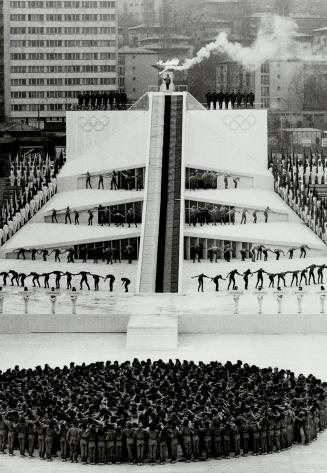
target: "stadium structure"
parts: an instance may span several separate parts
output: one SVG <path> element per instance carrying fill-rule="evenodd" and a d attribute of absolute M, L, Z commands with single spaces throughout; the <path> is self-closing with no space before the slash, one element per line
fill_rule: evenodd
<path fill-rule="evenodd" d="M 301 220 L 274 191 L 273 177 L 267 163 L 267 110 L 244 109 L 240 110 L 207 110 L 187 92 L 152 92 L 145 95 L 128 111 L 79 111 L 67 113 L 67 160 L 57 179 L 57 193 L 35 216 L 1 247 L 1 256 L 6 259 L 15 258 L 18 249 L 74 247 L 78 255 L 82 249 L 110 247 L 124 256 L 126 246 L 132 246 L 136 262 L 133 266 L 133 315 L 130 307 L 124 310 L 123 324 L 129 328 L 128 339 L 131 346 L 144 334 L 144 327 L 154 329 L 149 336 L 153 343 L 158 332 L 161 345 L 176 346 L 178 332 L 184 324 L 178 318 L 188 304 L 189 313 L 198 311 L 199 307 L 192 306 L 192 299 L 182 298 L 192 274 L 189 263 L 194 246 L 202 244 L 204 259 L 211 247 L 218 247 L 223 255 L 225 247 L 231 247 L 232 258 L 240 258 L 240 250 L 263 244 L 282 249 L 307 245 L 313 257 L 326 255 L 326 246 Z M 194 206 L 211 207 L 215 205 L 238 210 L 234 225 L 189 225 L 189 211 Z M 99 205 L 124 214 L 131 207 L 142 223 L 137 226 L 87 225 L 88 211 L 98 209 Z M 216 185 L 209 189 L 190 189 L 190 176 L 196 171 L 216 173 Z M 141 190 L 136 190 L 136 185 L 131 185 L 131 189 L 110 189 L 112 171 L 128 176 L 133 184 L 141 176 L 143 185 Z M 80 225 L 67 225 L 63 223 L 66 206 L 79 211 Z M 259 211 L 258 222 L 240 225 L 241 211 L 244 207 L 250 212 Z M 141 313 L 147 303 L 137 296 L 148 296 L 157 302 L 154 313 Z M 52 209 L 56 209 L 59 223 L 51 223 Z M 268 206 L 270 210 L 268 223 L 264 223 L 263 212 Z M 104 176 L 104 189 L 98 189 L 99 175 Z M 86 188 L 87 172 L 91 177 L 91 188 Z M 202 330 L 199 325 L 193 324 L 193 331 Z M 219 309 L 215 309 L 211 315 L 216 318 Z M 111 306 L 111 316 L 117 310 Z M 160 312 L 161 318 L 152 317 Z M 165 341 L 164 328 L 168 334 Z"/>

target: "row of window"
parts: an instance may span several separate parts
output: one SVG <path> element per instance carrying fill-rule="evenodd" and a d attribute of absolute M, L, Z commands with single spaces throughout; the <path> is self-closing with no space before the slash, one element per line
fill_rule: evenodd
<path fill-rule="evenodd" d="M 33 40 L 21 40 L 15 39 L 10 41 L 10 46 L 13 47 L 67 47 L 116 47 L 116 40 L 87 40 L 83 39 L 79 40 L 45 40 L 47 41 L 37 39 Z"/>
<path fill-rule="evenodd" d="M 95 34 L 93 35 L 102 34 L 116 34 L 116 28 L 107 26 L 99 27 L 95 27 L 90 27 L 34 27 L 11 27 L 10 30 L 11 35 L 29 34 L 42 35 L 44 34 L 49 35 L 58 35 L 65 34 L 69 35 L 84 34 Z"/>
<path fill-rule="evenodd" d="M 75 99 L 81 92 L 81 90 L 69 90 L 71 91 L 66 90 L 62 91 L 58 90 L 46 91 L 28 91 L 11 91 L 11 99 L 46 99 L 53 98 L 51 99 L 64 98 L 68 98 Z M 111 84 L 114 85 L 116 84 Z"/>
<path fill-rule="evenodd" d="M 11 66 L 11 73 L 15 74 L 30 73 L 78 73 L 83 72 L 87 73 L 100 72 L 116 72 L 116 65 L 90 65 L 69 65 L 65 66 L 61 65 L 56 65 L 46 66 L 42 65 L 22 66 Z"/>
<path fill-rule="evenodd" d="M 11 79 L 11 86 L 29 86 L 60 85 L 113 85 L 116 83 L 116 79 L 111 77 L 97 78 L 52 78 L 39 78 L 28 78 L 30 79 L 23 78 Z"/>
<path fill-rule="evenodd" d="M 83 1 L 55 1 L 57 0 L 51 1 L 31 1 L 20 0 L 16 1 L 10 1 L 10 8 L 53 8 L 57 9 L 62 8 L 115 8 L 117 2 L 113 1 L 97 1 L 93 0 Z"/>
<path fill-rule="evenodd" d="M 76 53 L 78 52 L 70 53 L 48 53 L 37 52 L 33 53 L 11 53 L 11 60 L 113 60 L 117 58 L 115 53 L 106 52 L 98 53 L 94 52 L 90 52 Z"/>
<path fill-rule="evenodd" d="M 115 14 L 103 14 L 47 14 L 46 15 L 40 14 L 27 14 L 29 15 L 21 14 L 10 14 L 10 21 L 38 21 L 36 22 L 45 21 L 52 22 L 71 21 L 115 21 Z"/>
<path fill-rule="evenodd" d="M 12 104 L 11 106 L 11 110 L 14 111 L 26 112 L 27 111 L 46 111 L 44 110 L 52 111 L 56 111 L 63 110 L 67 109 L 65 104 L 60 104 L 56 103 L 54 104 Z"/>

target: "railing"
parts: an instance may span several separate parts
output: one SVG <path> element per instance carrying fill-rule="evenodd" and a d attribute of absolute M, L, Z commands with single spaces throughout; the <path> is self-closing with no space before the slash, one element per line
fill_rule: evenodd
<path fill-rule="evenodd" d="M 170 90 L 164 91 L 168 93 L 175 92 L 188 92 L 188 86 L 186 85 L 175 85 L 174 90 Z M 148 92 L 161 92 L 160 87 L 161 89 L 161 86 L 155 85 L 150 85 L 148 88 Z"/>
<path fill-rule="evenodd" d="M 267 290 L 259 290 L 252 292 L 234 290 L 230 292 L 218 294 L 214 296 L 216 302 L 217 312 L 217 316 L 219 316 L 219 300 L 224 300 L 231 304 L 230 308 L 227 312 L 224 310 L 221 315 L 241 316 L 244 308 L 244 315 L 248 315 L 249 303 L 256 301 L 257 308 L 256 315 L 276 315 L 280 316 L 284 314 L 291 315 L 306 315 L 311 316 L 314 314 L 326 314 L 325 307 L 325 303 L 327 295 L 327 290 L 316 291 L 316 293 L 307 293 L 298 288 L 293 291 L 275 290 L 271 291 Z M 88 291 L 79 291 L 74 288 L 71 290 L 61 290 L 53 288 L 47 290 L 22 288 L 20 292 L 11 294 L 0 287 L 0 314 L 6 314 L 5 306 L 10 305 L 9 313 L 13 313 L 13 306 L 15 309 L 15 314 L 21 314 L 38 313 L 38 309 L 34 308 L 41 308 L 41 314 L 44 310 L 44 303 L 48 303 L 49 313 L 61 315 L 67 313 L 67 301 L 71 301 L 71 314 L 84 314 L 87 307 L 84 299 L 79 307 L 77 303 L 80 297 L 88 296 L 90 306 L 94 306 L 95 298 L 97 298 L 96 304 L 99 310 L 107 309 L 109 300 L 112 310 L 116 300 L 117 303 L 126 296 L 123 294 L 117 297 L 111 295 L 103 294 L 101 303 L 98 296 L 102 293 L 97 293 L 93 298 Z M 303 302 L 305 302 L 307 296 L 314 296 L 310 298 L 310 307 L 303 308 Z M 128 302 L 124 309 L 124 313 L 133 312 L 133 307 L 129 307 Z M 272 296 L 275 302 L 275 307 L 271 307 Z M 175 297 L 183 301 L 183 295 Z M 32 301 L 32 310 L 30 310 L 30 301 Z M 265 312 L 265 307 L 269 307 L 269 311 Z M 181 316 L 184 310 L 179 310 Z M 38 298 L 37 292 L 41 292 Z M 179 301 L 175 300 L 178 306 Z M 245 301 L 242 300 L 245 295 Z"/>

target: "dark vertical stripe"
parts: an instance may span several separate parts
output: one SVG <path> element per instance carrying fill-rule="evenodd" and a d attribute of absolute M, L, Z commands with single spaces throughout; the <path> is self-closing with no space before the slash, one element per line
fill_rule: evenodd
<path fill-rule="evenodd" d="M 161 193 L 161 198 L 159 222 L 159 230 L 158 243 L 157 260 L 156 277 L 155 292 L 163 292 L 164 269 L 165 255 L 166 231 L 167 213 L 167 203 L 168 197 L 167 193 L 168 185 L 169 159 L 170 136 L 171 114 L 171 96 L 166 96 L 165 99 L 164 128 L 163 141 L 162 164 Z"/>

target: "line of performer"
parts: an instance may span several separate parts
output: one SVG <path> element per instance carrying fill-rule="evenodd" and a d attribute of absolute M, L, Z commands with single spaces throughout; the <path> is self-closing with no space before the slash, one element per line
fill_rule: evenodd
<path fill-rule="evenodd" d="M 290 270 L 291 271 L 271 272 L 267 271 L 261 268 L 255 271 L 248 269 L 241 274 L 236 268 L 229 272 L 225 277 L 221 274 L 212 277 L 202 273 L 192 277 L 192 279 L 197 279 L 198 283 L 198 292 L 204 292 L 204 278 L 210 279 L 214 283 L 216 292 L 220 290 L 219 282 L 223 280 L 228 281 L 227 290 L 234 290 L 238 287 L 236 281 L 236 276 L 243 277 L 244 289 L 248 291 L 249 285 L 249 278 L 256 275 L 256 280 L 255 289 L 262 289 L 264 286 L 264 274 L 268 279 L 269 283 L 268 287 L 275 289 L 275 282 L 277 281 L 276 287 L 287 287 L 286 280 L 286 275 L 291 275 L 290 287 L 298 286 L 315 284 L 324 284 L 324 271 L 327 267 L 325 264 L 320 265 L 312 264 L 302 269 Z"/>
<path fill-rule="evenodd" d="M 13 270 L 0 272 L 0 276 L 3 278 L 3 286 L 7 286 L 7 280 L 9 280 L 11 286 L 18 285 L 16 286 L 26 287 L 26 280 L 31 278 L 32 286 L 35 287 L 41 287 L 40 278 L 44 288 L 50 288 L 49 280 L 52 275 L 55 277 L 55 289 L 61 289 L 61 278 L 66 277 L 66 290 L 73 290 L 72 282 L 74 277 L 80 276 L 79 289 L 83 290 L 84 286 L 89 290 L 91 290 L 88 277 L 93 279 L 94 291 L 98 291 L 99 289 L 100 279 L 104 282 L 108 281 L 109 285 L 109 291 L 112 292 L 116 278 L 113 274 L 107 274 L 106 276 L 102 276 L 92 273 L 89 271 L 81 271 L 74 273 L 67 271 L 64 272 L 59 270 L 49 272 L 39 273 L 35 271 L 31 271 L 30 274 Z M 128 290 L 131 280 L 126 277 L 121 277 L 121 282 L 125 292 L 129 292 Z"/>

